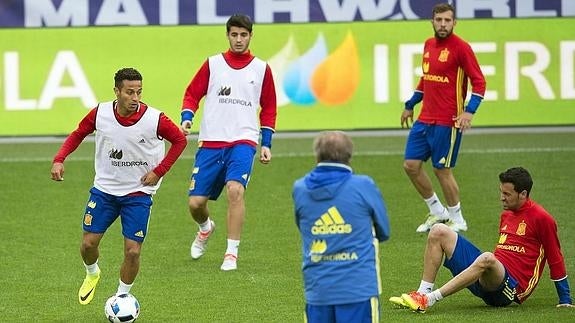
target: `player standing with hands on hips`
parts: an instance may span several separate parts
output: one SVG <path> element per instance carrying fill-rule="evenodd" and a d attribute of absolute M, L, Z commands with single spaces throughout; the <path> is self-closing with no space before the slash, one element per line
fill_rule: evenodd
<path fill-rule="evenodd" d="M 294 183 L 292 195 L 294 206 L 296 224 L 300 232 L 302 243 L 303 276 L 306 302 L 305 311 L 305 321 L 311 323 L 364 322 L 379 322 L 379 296 L 381 292 L 381 280 L 379 252 L 379 243 L 388 240 L 390 233 L 389 221 L 383 198 L 374 181 L 369 176 L 353 174 L 350 164 L 354 146 L 348 135 L 340 131 L 326 131 L 320 133 L 316 138 L 313 145 L 317 164 L 315 168 L 305 176 Z"/>
<path fill-rule="evenodd" d="M 140 267 L 140 258 L 141 248 L 147 233 L 152 203 L 152 196 L 160 186 L 163 177 L 171 168 L 185 148 L 187 141 L 178 126 L 163 113 L 140 101 L 142 93 L 142 75 L 134 68 L 122 68 L 114 75 L 116 100 L 102 103 L 90 111 L 80 122 L 77 129 L 68 136 L 54 158 L 51 170 L 51 179 L 61 182 L 64 178 L 64 161 L 82 142 L 89 135 L 95 131 L 95 172 L 94 185 L 91 189 L 83 220 L 83 237 L 80 250 L 86 270 L 86 275 L 78 294 L 80 304 L 88 304 L 93 299 L 101 271 L 98 264 L 100 242 L 105 232 L 119 216 L 122 223 L 122 233 L 124 237 L 124 258 L 120 271 L 120 277 L 117 295 L 129 293 Z M 172 144 L 166 155 L 164 138 Z"/>
<path fill-rule="evenodd" d="M 435 36 L 425 41 L 422 65 L 423 74 L 412 97 L 405 102 L 405 108 L 401 116 L 401 125 L 408 128 L 413 120 L 415 105 L 423 100 L 422 108 L 418 118 L 412 126 L 407 139 L 403 167 L 410 180 L 429 208 L 429 213 L 425 222 L 416 229 L 417 232 L 428 232 L 433 224 L 443 222 L 455 231 L 467 231 L 467 224 L 462 215 L 458 185 L 452 171 L 455 166 L 463 132 L 471 127 L 471 122 L 484 96 L 486 83 L 476 58 L 469 44 L 453 33 L 455 23 L 455 9 L 449 3 L 434 5 L 432 19 Z M 433 169 L 441 187 L 447 204 L 447 208 L 441 203 L 432 186 L 432 182 L 423 168 L 423 162 L 431 158 Z M 468 78 L 472 87 L 471 97 L 464 108 L 467 91 Z"/>
<path fill-rule="evenodd" d="M 199 108 L 199 102 L 205 96 L 202 118 L 198 135 L 199 147 L 196 154 L 189 190 L 189 210 L 193 218 L 199 224 L 199 230 L 191 246 L 191 258 L 198 259 L 205 253 L 209 237 L 214 232 L 215 224 L 210 215 L 208 207 L 208 200 L 217 200 L 225 185 L 228 205 L 227 216 L 227 247 L 221 269 L 225 271 L 237 269 L 238 248 L 245 215 L 244 194 L 252 172 L 254 158 L 261 133 L 260 163 L 267 164 L 271 161 L 271 151 L 272 135 L 275 129 L 277 111 L 275 87 L 271 70 L 267 63 L 252 55 L 248 47 L 253 36 L 252 29 L 253 23 L 249 16 L 234 13 L 226 23 L 226 34 L 229 44 L 229 50 L 210 57 L 204 62 L 187 87 L 183 100 L 181 128 L 186 134 L 190 133 L 194 115 Z"/>

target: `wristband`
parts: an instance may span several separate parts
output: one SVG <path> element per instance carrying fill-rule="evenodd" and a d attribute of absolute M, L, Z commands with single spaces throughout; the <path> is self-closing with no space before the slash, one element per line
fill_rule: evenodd
<path fill-rule="evenodd" d="M 472 94 L 470 99 L 465 109 L 465 112 L 470 112 L 468 113 L 474 114 L 477 110 L 482 100 L 482 97 L 478 96 L 480 95 Z"/>
<path fill-rule="evenodd" d="M 405 102 L 405 109 L 409 110 L 413 110 L 416 104 L 418 104 L 423 98 L 423 92 L 418 91 L 414 91 L 414 92 L 411 98 Z"/>
<path fill-rule="evenodd" d="M 181 125 L 184 121 L 188 121 L 192 122 L 194 115 L 194 114 L 192 111 L 188 110 L 183 110 L 181 113 Z"/>
<path fill-rule="evenodd" d="M 572 304 L 571 296 L 570 295 L 569 284 L 567 278 L 564 278 L 564 279 L 557 281 L 554 282 L 559 298 L 559 304 Z"/>
<path fill-rule="evenodd" d="M 263 146 L 267 147 L 271 149 L 271 144 L 273 131 L 271 129 L 267 128 L 261 128 L 261 146 Z"/>

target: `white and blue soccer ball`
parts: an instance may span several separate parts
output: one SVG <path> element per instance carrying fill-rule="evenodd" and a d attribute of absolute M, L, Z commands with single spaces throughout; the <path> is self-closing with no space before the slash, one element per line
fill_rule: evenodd
<path fill-rule="evenodd" d="M 130 323 L 135 321 L 138 317 L 140 313 L 140 305 L 137 299 L 133 295 L 129 294 L 113 295 L 106 301 L 105 306 L 105 313 L 106 317 L 110 322 L 115 323 Z"/>

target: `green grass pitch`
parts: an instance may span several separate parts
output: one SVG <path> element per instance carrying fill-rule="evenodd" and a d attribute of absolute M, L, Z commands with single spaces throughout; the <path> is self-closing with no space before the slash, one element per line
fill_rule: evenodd
<path fill-rule="evenodd" d="M 132 291 L 143 307 L 138 322 L 302 322 L 304 306 L 299 236 L 294 223 L 291 195 L 292 183 L 311 169 L 316 164 L 311 152 L 312 138 L 278 137 L 274 140 L 272 164 L 264 166 L 256 162 L 246 197 L 247 213 L 239 254 L 239 269 L 234 272 L 223 272 L 219 269 L 225 249 L 225 195 L 209 206 L 218 227 L 203 258 L 194 262 L 189 255 L 189 247 L 197 228 L 187 211 L 187 187 L 196 145 L 192 141 L 185 153 L 166 177 L 154 201 L 149 233 L 143 248 L 140 272 Z M 65 182 L 50 181 L 51 160 L 60 143 L 0 143 L 1 188 L 0 202 L 0 322 L 104 322 L 103 303 L 116 290 L 122 253 L 122 238 L 118 221 L 109 229 L 101 244 L 100 265 L 103 274 L 94 299 L 88 306 L 78 305 L 77 291 L 85 275 L 79 252 L 83 211 L 93 179 L 93 143 L 85 142 L 66 162 Z M 371 175 L 378 184 L 387 203 L 391 224 L 391 240 L 381 244 L 381 255 L 383 291 L 381 297 L 381 322 L 566 322 L 575 320 L 575 309 L 556 309 L 557 295 L 546 269 L 538 288 L 523 305 L 504 308 L 489 308 L 467 290 L 448 297 L 423 314 L 393 308 L 387 298 L 417 288 L 420 279 L 425 235 L 415 233 L 415 229 L 424 219 L 426 208 L 402 170 L 402 155 L 406 132 L 393 135 L 386 134 L 354 136 L 355 154 L 352 163 L 355 172 Z M 498 239 L 498 221 L 500 210 L 497 173 L 507 168 L 520 165 L 529 169 L 534 179 L 532 198 L 545 206 L 556 218 L 568 272 L 575 275 L 575 223 L 573 213 L 575 166 L 575 134 L 571 128 L 548 133 L 521 131 L 507 133 L 472 131 L 464 137 L 455 173 L 461 190 L 463 212 L 469 226 L 466 236 L 484 250 L 492 250 Z M 445 282 L 449 277 L 447 270 L 441 269 L 437 284 Z M 570 276 L 571 289 L 575 289 L 575 280 Z"/>

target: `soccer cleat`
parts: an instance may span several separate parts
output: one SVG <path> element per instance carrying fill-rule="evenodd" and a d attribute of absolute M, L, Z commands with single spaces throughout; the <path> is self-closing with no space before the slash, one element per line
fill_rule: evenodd
<path fill-rule="evenodd" d="M 438 216 L 432 214 L 428 214 L 426 221 L 422 224 L 417 227 L 416 232 L 421 233 L 428 232 L 434 224 L 439 223 L 445 223 L 447 220 L 439 218 Z"/>
<path fill-rule="evenodd" d="M 191 255 L 192 259 L 199 259 L 205 252 L 207 248 L 207 243 L 210 236 L 214 231 L 215 229 L 215 224 L 214 222 L 210 220 L 211 222 L 211 227 L 210 231 L 206 232 L 198 231 L 196 236 L 191 246 Z"/>
<path fill-rule="evenodd" d="M 78 295 L 79 303 L 83 305 L 90 303 L 94 296 L 96 287 L 100 278 L 100 270 L 94 275 L 87 274 L 79 290 Z"/>
<path fill-rule="evenodd" d="M 425 313 L 428 304 L 427 297 L 425 294 L 420 293 L 416 291 L 414 291 L 407 294 L 402 294 L 401 297 L 407 306 L 412 310 L 418 313 Z"/>
<path fill-rule="evenodd" d="M 221 266 L 221 270 L 226 271 L 236 270 L 237 268 L 237 256 L 230 254 L 225 254 L 224 259 L 224 260 Z"/>
<path fill-rule="evenodd" d="M 403 300 L 403 298 L 395 296 L 393 296 L 389 298 L 389 301 L 395 305 L 400 308 L 410 308 L 408 304 Z"/>
<path fill-rule="evenodd" d="M 456 221 L 450 220 L 446 223 L 453 231 L 458 232 L 463 231 L 467 231 L 467 224 L 465 220 L 461 221 Z"/>

